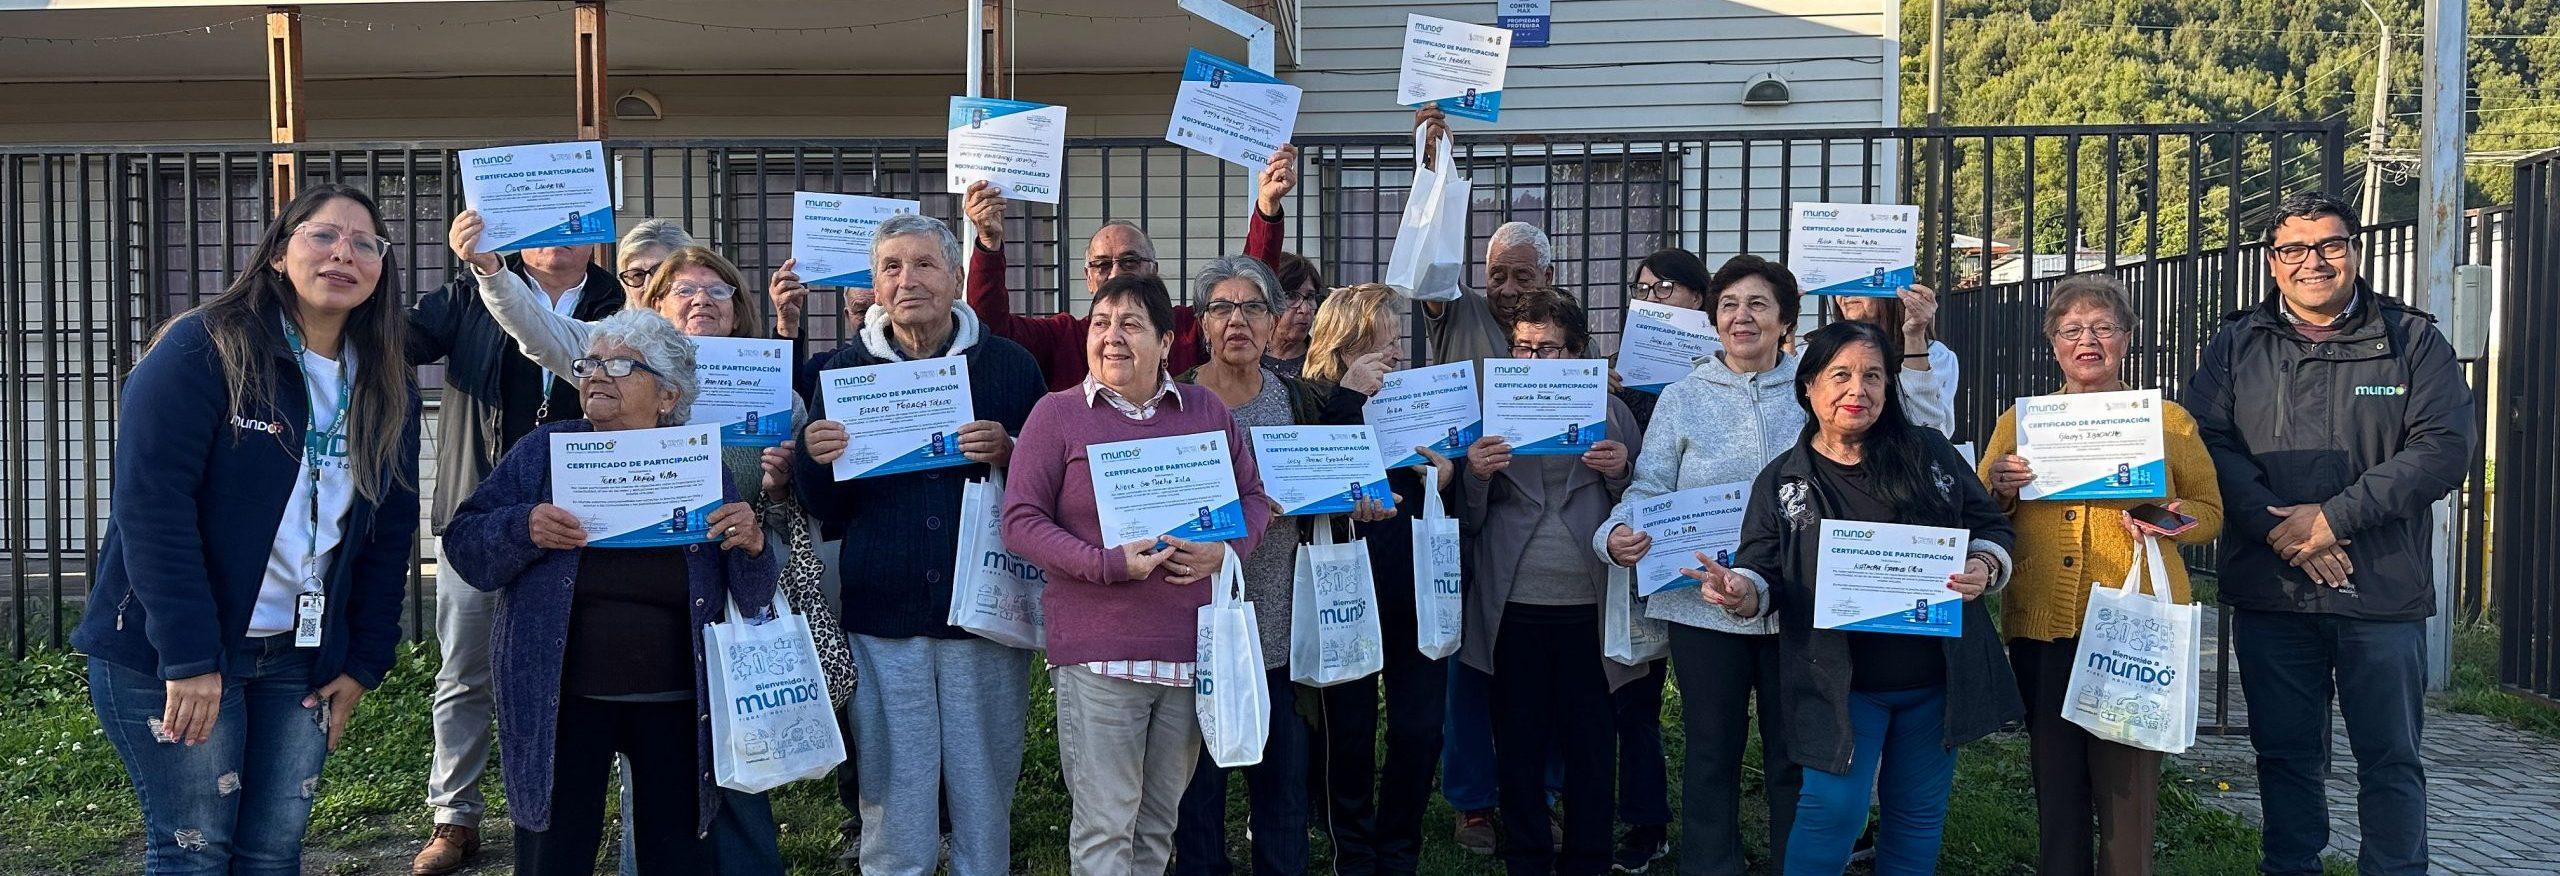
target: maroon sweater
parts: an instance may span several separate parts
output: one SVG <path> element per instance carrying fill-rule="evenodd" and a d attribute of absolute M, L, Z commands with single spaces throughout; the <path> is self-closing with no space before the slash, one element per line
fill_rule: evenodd
<path fill-rule="evenodd" d="M 1142 580 L 1129 580 L 1120 547 L 1103 542 L 1087 454 L 1090 445 L 1216 431 L 1225 431 L 1248 534 L 1229 543 L 1239 558 L 1250 553 L 1272 515 L 1243 429 L 1213 392 L 1197 385 L 1174 384 L 1180 400 L 1164 399 L 1151 420 L 1133 421 L 1100 399 L 1089 404 L 1080 385 L 1046 395 L 1033 407 L 1010 460 L 1004 501 L 1003 536 L 1006 547 L 1045 572 L 1047 579 L 1043 597 L 1049 662 L 1056 666 L 1115 660 L 1195 661 L 1197 610 L 1209 602 L 1208 582 L 1172 585 L 1163 566 Z"/>

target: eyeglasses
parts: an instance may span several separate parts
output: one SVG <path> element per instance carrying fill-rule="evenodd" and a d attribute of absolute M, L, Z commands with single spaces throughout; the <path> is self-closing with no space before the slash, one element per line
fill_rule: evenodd
<path fill-rule="evenodd" d="M 1636 299 L 1660 303 L 1669 301 L 1675 292 L 1686 291 L 1686 287 L 1672 280 L 1658 280 L 1652 283 L 1638 281 L 1629 283 L 1630 294 Z"/>
<path fill-rule="evenodd" d="M 1221 320 L 1230 320 L 1240 311 L 1246 318 L 1255 319 L 1271 316 L 1272 311 L 1267 303 L 1259 300 L 1243 302 L 1214 300 L 1201 307 L 1202 312 L 1208 317 Z"/>
<path fill-rule="evenodd" d="M 1567 350 L 1565 346 L 1554 344 L 1546 344 L 1532 345 L 1515 343 L 1511 345 L 1510 350 L 1514 358 L 1556 359 L 1564 357 Z"/>
<path fill-rule="evenodd" d="M 389 249 L 388 241 L 375 235 L 364 233 L 351 234 L 335 226 L 315 223 L 306 223 L 297 227 L 292 234 L 325 251 L 334 251 L 342 241 L 349 243 L 354 256 L 357 260 L 367 262 L 378 262 L 387 256 Z"/>
<path fill-rule="evenodd" d="M 1329 292 L 1324 290 L 1300 290 L 1283 294 L 1283 309 L 1292 309 L 1302 306 L 1319 309 L 1329 296 Z"/>
<path fill-rule="evenodd" d="M 1089 270 L 1100 274 L 1127 273 L 1134 273 L 1144 266 L 1154 264 L 1156 259 L 1129 255 L 1115 258 L 1093 258 L 1087 260 L 1086 265 Z"/>
<path fill-rule="evenodd" d="M 616 276 L 623 286 L 630 289 L 641 289 L 653 275 L 654 269 L 647 269 L 636 268 L 623 271 Z"/>
<path fill-rule="evenodd" d="M 670 287 L 669 294 L 682 298 L 690 298 L 705 296 L 714 301 L 728 301 L 736 294 L 736 288 L 723 284 L 705 286 L 690 284 L 678 284 Z"/>
<path fill-rule="evenodd" d="M 2111 340 L 2123 333 L 2123 327 L 2110 323 L 2103 323 L 2094 325 L 2071 325 L 2063 327 L 2054 332 L 2054 336 L 2068 342 L 2079 342 L 2085 337 L 2092 337 L 2101 342 Z"/>
<path fill-rule="evenodd" d="M 636 370 L 663 377 L 662 373 L 640 361 L 625 357 L 608 358 L 584 357 L 571 361 L 570 368 L 572 377 L 581 380 L 588 379 L 600 373 L 608 377 L 617 379 L 627 377 Z"/>
<path fill-rule="evenodd" d="M 2273 247 L 2271 251 L 2279 263 L 2291 265 L 2303 264 L 2315 250 L 2323 260 L 2332 261 L 2342 259 L 2351 253 L 2354 245 L 2351 239 L 2343 237 L 2334 237 L 2308 244 L 2297 243 Z"/>

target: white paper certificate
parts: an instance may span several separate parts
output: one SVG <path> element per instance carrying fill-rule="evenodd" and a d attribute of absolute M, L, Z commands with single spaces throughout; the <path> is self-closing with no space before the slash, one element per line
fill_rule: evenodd
<path fill-rule="evenodd" d="M 607 432 L 561 432 L 550 434 L 552 503 L 579 517 L 591 547 L 618 548 L 691 544 L 714 540 L 707 524 L 710 513 L 722 504 L 725 484 L 720 444 L 711 423 Z"/>
<path fill-rule="evenodd" d="M 1447 115 L 1491 122 L 1498 117 L 1512 35 L 1511 30 L 1413 14 L 1408 16 L 1397 88 L 1397 101 L 1410 107 L 1436 103 Z"/>
<path fill-rule="evenodd" d="M 1109 547 L 1167 535 L 1191 541 L 1224 541 L 1248 534 L 1225 432 L 1211 432 L 1090 445 L 1088 462 L 1102 537 Z"/>
<path fill-rule="evenodd" d="M 1066 108 L 1019 101 L 955 96 L 949 100 L 947 193 L 964 193 L 972 182 L 987 181 L 1008 199 L 1056 204 L 1061 198 Z"/>
<path fill-rule="evenodd" d="M 1948 577 L 1962 573 L 1971 537 L 1965 529 L 1821 519 L 1814 600 L 1814 628 L 1952 637 L 1961 635 L 1961 597 L 1948 587 Z"/>
<path fill-rule="evenodd" d="M 1600 359 L 1513 359 L 1485 361 L 1486 380 L 1483 396 L 1484 420 L 1486 432 L 1502 436 L 1516 455 L 1581 455 L 1594 443 L 1607 439 L 1608 362 Z"/>
<path fill-rule="evenodd" d="M 1351 512 L 1359 499 L 1367 498 L 1393 505 L 1373 427 L 1365 426 L 1310 426 L 1254 427 L 1249 430 L 1253 453 L 1266 495 L 1280 506 L 1285 517 Z"/>
<path fill-rule="evenodd" d="M 967 361 L 959 355 L 823 371 L 819 376 L 827 417 L 843 424 L 850 443 L 832 468 L 836 481 L 971 464 L 958 450 L 958 431 L 975 418 Z"/>
<path fill-rule="evenodd" d="M 2019 492 L 2021 500 L 2061 499 L 2065 500 L 2159 498 L 2167 496 L 2161 393 L 2157 389 L 2115 392 L 2082 393 L 2018 398 L 2016 405 L 2017 454 L 2027 460 L 2036 478 Z"/>
<path fill-rule="evenodd" d="M 1192 49 L 1185 65 L 1166 135 L 1169 142 L 1254 170 L 1260 170 L 1274 151 L 1290 142 L 1300 103 L 1301 89 L 1232 61 Z"/>
<path fill-rule="evenodd" d="M 1364 404 L 1364 421 L 1376 430 L 1378 453 L 1386 469 L 1427 464 L 1427 459 L 1412 449 L 1425 446 L 1455 461 L 1484 433 L 1473 361 L 1408 369 L 1385 375 L 1381 390 Z"/>
<path fill-rule="evenodd" d="M 871 268 L 872 239 L 879 224 L 894 215 L 919 213 L 918 201 L 802 191 L 795 192 L 789 256 L 797 262 L 795 269 L 807 285 L 844 288 L 868 288 L 872 285 Z"/>
<path fill-rule="evenodd" d="M 1695 558 L 1701 551 L 1729 568 L 1739 547 L 1741 527 L 1751 485 L 1749 480 L 1664 493 L 1636 505 L 1631 512 L 1630 526 L 1652 537 L 1652 546 L 1637 566 L 1636 593 L 1646 597 L 1665 590 L 1697 586 L 1697 581 L 1682 574 L 1682 570 L 1700 567 Z"/>
<path fill-rule="evenodd" d="M 465 150 L 456 153 L 466 207 L 480 212 L 485 225 L 477 248 L 485 252 L 507 252 L 530 248 L 614 242 L 618 233 L 613 210 L 612 177 L 607 172 L 607 152 L 598 142 L 588 141 Z"/>
<path fill-rule="evenodd" d="M 692 422 L 718 425 L 723 446 L 772 447 L 793 436 L 793 363 L 790 353 L 791 341 L 722 337 L 694 337 L 699 393 L 692 409 Z"/>
<path fill-rule="evenodd" d="M 1697 359 L 1721 348 L 1714 334 L 1710 313 L 1645 301 L 1630 301 L 1624 319 L 1616 367 L 1626 387 L 1659 394 L 1664 387 L 1690 374 Z"/>
<path fill-rule="evenodd" d="M 1806 295 L 1892 297 L 1915 280 L 1918 211 L 1911 206 L 1797 202 L 1791 204 L 1789 234 L 1785 254 L 1787 267 L 1797 275 Z"/>

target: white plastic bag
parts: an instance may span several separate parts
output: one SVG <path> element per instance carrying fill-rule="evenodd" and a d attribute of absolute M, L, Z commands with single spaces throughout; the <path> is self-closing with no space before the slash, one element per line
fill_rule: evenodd
<path fill-rule="evenodd" d="M 1459 521 L 1447 516 L 1438 491 L 1429 489 L 1436 476 L 1429 467 L 1424 467 L 1424 503 L 1421 515 L 1412 521 L 1412 566 L 1419 651 L 1431 660 L 1444 659 L 1459 650 L 1462 640 L 1464 605 Z"/>
<path fill-rule="evenodd" d="M 1643 615 L 1644 598 L 1635 594 L 1631 569 L 1609 564 L 1603 598 L 1603 649 L 1605 657 L 1620 664 L 1632 666 L 1666 658 L 1668 653 L 1668 623 Z"/>
<path fill-rule="evenodd" d="M 1270 723 L 1270 699 L 1255 607 L 1246 596 L 1240 558 L 1229 548 L 1212 589 L 1211 603 L 1198 610 L 1196 662 L 1194 668 L 1194 703 L 1204 748 L 1217 766 L 1231 768 L 1256 764 L 1262 759 Z"/>
<path fill-rule="evenodd" d="M 761 793 L 789 782 L 826 776 L 847 757 L 807 618 L 793 611 L 783 593 L 774 595 L 775 619 L 759 624 L 747 624 L 734 600 L 728 602 L 726 620 L 703 626 L 715 780 L 720 786 L 745 793 Z"/>
<path fill-rule="evenodd" d="M 1381 281 L 1409 299 L 1428 301 L 1446 301 L 1458 298 L 1467 260 L 1468 224 L 1472 181 L 1457 175 L 1451 139 L 1444 134 L 1439 140 L 1436 159 L 1426 168 L 1423 158 L 1427 128 L 1418 126 L 1415 132 L 1415 160 L 1414 187 L 1407 197 Z"/>
<path fill-rule="evenodd" d="M 1045 648 L 1045 625 L 1041 599 L 1046 577 L 1043 571 L 1006 550 L 1002 542 L 1001 506 L 1005 485 L 1001 470 L 992 470 L 987 478 L 964 484 L 957 551 L 952 572 L 952 595 L 945 622 L 1008 647 L 1037 650 Z"/>
<path fill-rule="evenodd" d="M 1383 670 L 1385 654 L 1373 577 L 1365 544 L 1360 538 L 1336 545 L 1330 516 L 1315 522 L 1315 543 L 1299 546 L 1293 587 L 1290 667 L 1292 680 L 1317 688 L 1362 679 Z"/>
<path fill-rule="evenodd" d="M 2138 557 L 2119 588 L 2093 582 L 2061 715 L 2099 737 L 2131 746 L 2174 754 L 2194 745 L 2200 686 L 2195 672 L 2200 664 L 2201 607 L 2174 601 L 2157 537 L 2145 537 Z M 2141 593 L 2143 569 L 2150 569 L 2151 594 Z"/>

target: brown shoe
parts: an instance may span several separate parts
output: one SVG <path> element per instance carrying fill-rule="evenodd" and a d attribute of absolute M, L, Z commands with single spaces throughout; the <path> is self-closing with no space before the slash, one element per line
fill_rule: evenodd
<path fill-rule="evenodd" d="M 481 837 L 477 828 L 463 825 L 438 823 L 435 827 L 430 841 L 413 860 L 411 873 L 415 876 L 440 876 L 454 872 L 470 862 L 481 851 Z"/>

